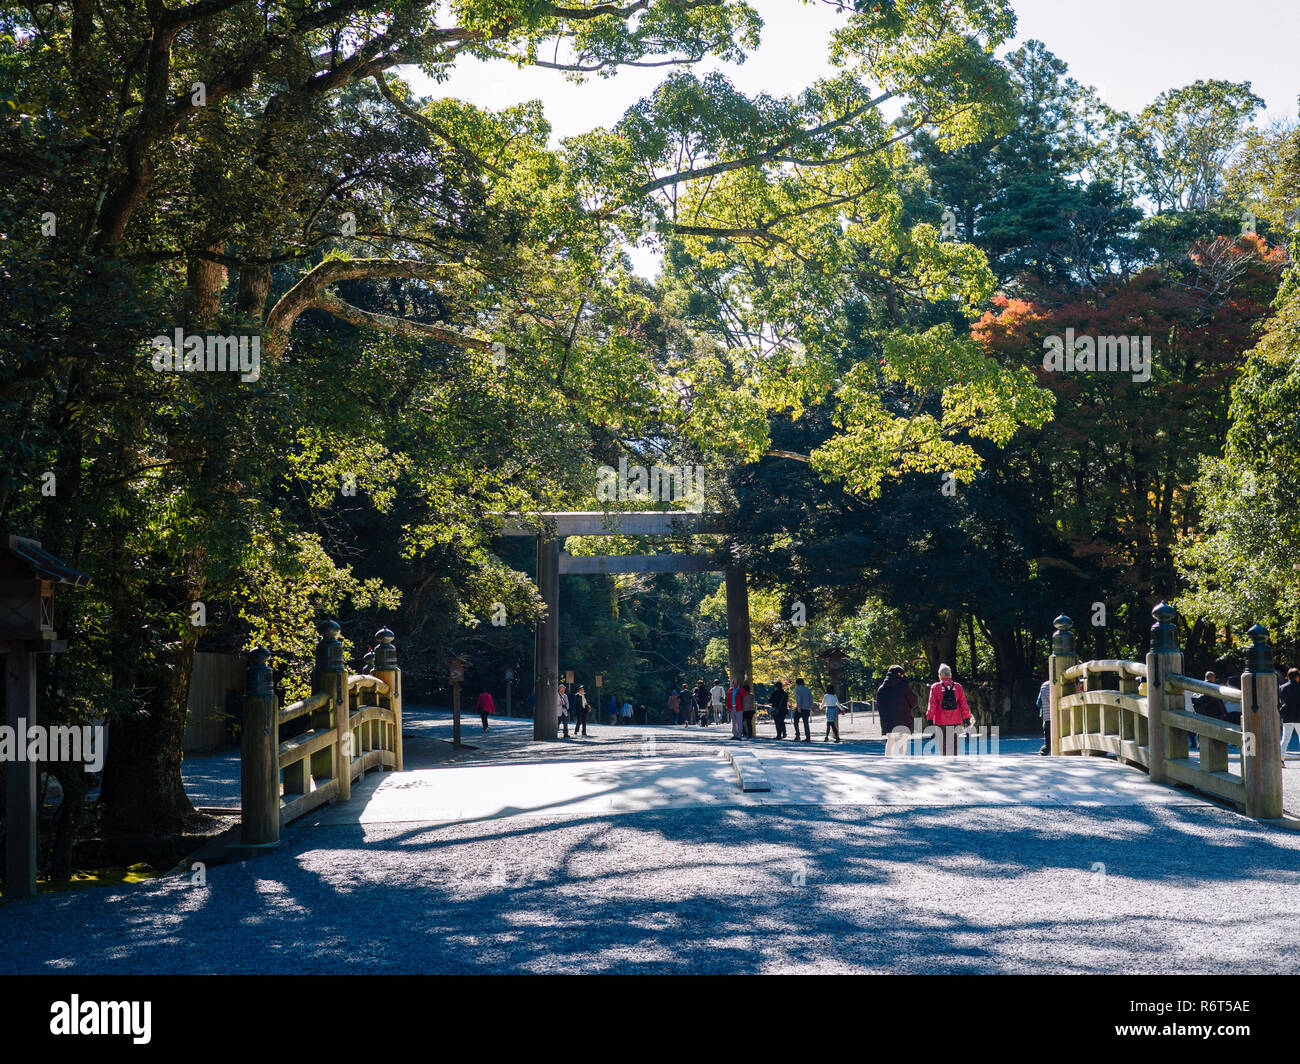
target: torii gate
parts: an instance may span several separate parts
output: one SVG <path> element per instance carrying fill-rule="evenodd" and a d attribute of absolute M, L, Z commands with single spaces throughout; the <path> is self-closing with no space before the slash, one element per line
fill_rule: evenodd
<path fill-rule="evenodd" d="M 725 580 L 728 641 L 729 676 L 733 683 L 752 683 L 752 659 L 747 580 L 743 569 L 706 554 L 572 556 L 560 550 L 561 541 L 568 536 L 657 535 L 722 532 L 720 514 L 685 511 L 602 512 L 596 511 L 511 516 L 505 524 L 504 536 L 537 536 L 537 581 L 546 609 L 537 626 L 535 650 L 534 739 L 556 740 L 558 731 L 559 640 L 558 623 L 559 576 L 569 574 L 696 572 L 723 571 Z"/>

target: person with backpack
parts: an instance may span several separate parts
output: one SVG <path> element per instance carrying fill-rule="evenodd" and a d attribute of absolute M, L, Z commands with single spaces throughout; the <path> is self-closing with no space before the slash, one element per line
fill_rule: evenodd
<path fill-rule="evenodd" d="M 938 670 L 939 681 L 931 686 L 926 718 L 937 730 L 942 754 L 946 756 L 957 756 L 958 725 L 967 726 L 971 723 L 971 712 L 962 686 L 953 679 L 951 667 L 942 663 Z"/>
<path fill-rule="evenodd" d="M 794 689 L 795 705 L 795 712 L 793 716 L 795 742 L 799 741 L 799 727 L 801 720 L 804 728 L 805 742 L 811 742 L 810 718 L 813 701 L 812 692 L 805 684 L 803 678 L 798 678 Z"/>
<path fill-rule="evenodd" d="M 901 665 L 891 665 L 882 684 L 877 689 L 875 699 L 881 730 L 886 740 L 885 752 L 887 756 L 906 751 L 913 728 L 912 720 L 919 703 L 916 695 L 907 681 Z"/>
<path fill-rule="evenodd" d="M 1043 747 L 1039 750 L 1040 755 L 1051 755 L 1051 708 L 1050 704 L 1051 684 L 1050 679 L 1044 681 L 1040 687 L 1036 701 L 1043 732 Z"/>
<path fill-rule="evenodd" d="M 783 683 L 777 680 L 770 695 L 770 703 L 772 715 L 776 731 L 776 738 L 783 739 L 787 737 L 787 732 L 785 723 L 788 708 L 789 694 L 784 688 Z"/>

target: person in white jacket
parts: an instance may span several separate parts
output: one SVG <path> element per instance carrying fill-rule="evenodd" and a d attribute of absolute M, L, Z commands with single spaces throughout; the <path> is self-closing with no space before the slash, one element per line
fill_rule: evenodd
<path fill-rule="evenodd" d="M 829 741 L 833 731 L 835 743 L 840 743 L 841 741 L 838 729 L 838 714 L 840 706 L 837 696 L 832 690 L 826 690 L 819 704 L 826 714 L 826 731 L 823 741 Z"/>
<path fill-rule="evenodd" d="M 568 738 L 569 701 L 565 684 L 560 684 L 558 688 L 557 707 L 557 719 L 563 728 L 563 738 Z"/>

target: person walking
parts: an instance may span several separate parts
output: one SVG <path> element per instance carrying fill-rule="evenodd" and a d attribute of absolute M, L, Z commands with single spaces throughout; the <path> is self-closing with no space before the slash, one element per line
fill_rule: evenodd
<path fill-rule="evenodd" d="M 724 717 L 727 689 L 719 679 L 710 690 L 710 699 L 711 719 L 713 723 L 724 723 Z"/>
<path fill-rule="evenodd" d="M 826 690 L 819 704 L 826 714 L 826 731 L 823 741 L 829 741 L 832 731 L 834 735 L 834 740 L 837 744 L 841 742 L 838 727 L 838 716 L 840 705 L 838 698 L 833 690 Z"/>
<path fill-rule="evenodd" d="M 570 711 L 574 721 L 574 737 L 588 736 L 587 727 L 590 704 L 585 694 L 585 685 L 579 684 L 571 698 Z"/>
<path fill-rule="evenodd" d="M 485 690 L 479 694 L 477 701 L 477 709 L 481 717 L 483 731 L 486 732 L 489 727 L 488 716 L 495 713 L 494 702 L 491 693 Z"/>
<path fill-rule="evenodd" d="M 951 667 L 942 663 L 938 670 L 938 681 L 931 686 L 926 719 L 937 728 L 942 754 L 946 756 L 957 756 L 958 725 L 970 726 L 971 718 L 970 709 L 962 686 L 953 679 Z"/>
<path fill-rule="evenodd" d="M 742 730 L 745 738 L 756 739 L 755 721 L 757 708 L 755 698 L 751 691 L 749 684 L 742 684 L 743 693 Z"/>
<path fill-rule="evenodd" d="M 744 688 L 734 685 L 734 680 L 732 686 L 726 690 L 726 707 L 730 717 L 733 740 L 743 740 L 743 734 Z"/>
<path fill-rule="evenodd" d="M 771 711 L 776 731 L 776 738 L 783 739 L 787 737 L 787 731 L 785 722 L 788 709 L 789 695 L 785 689 L 782 682 L 778 680 L 774 685 L 770 698 Z"/>
<path fill-rule="evenodd" d="M 910 741 L 909 737 L 913 730 L 912 722 L 918 705 L 917 697 L 906 680 L 902 666 L 891 665 L 876 692 L 875 703 L 882 733 L 886 737 L 885 752 L 887 757 L 899 752 L 906 752 Z"/>
<path fill-rule="evenodd" d="M 710 704 L 710 692 L 703 680 L 699 679 L 693 695 L 694 709 L 699 726 L 703 727 L 710 723 L 708 712 Z"/>
<path fill-rule="evenodd" d="M 674 689 L 671 689 L 667 701 L 667 707 L 670 717 L 671 722 L 674 726 L 680 723 L 680 700 L 678 692 Z"/>
<path fill-rule="evenodd" d="M 615 697 L 612 693 L 606 697 L 605 706 L 605 711 L 609 725 L 615 725 L 617 722 L 618 708 L 618 704 Z"/>
<path fill-rule="evenodd" d="M 568 728 L 569 712 L 569 698 L 567 693 L 565 684 L 560 684 L 558 688 L 558 697 L 557 718 L 563 728 L 563 737 L 567 739 L 569 736 Z"/>
<path fill-rule="evenodd" d="M 1278 696 L 1282 725 L 1282 734 L 1281 743 L 1283 756 L 1286 756 L 1291 735 L 1300 733 L 1300 669 L 1292 667 L 1287 672 L 1287 681 L 1279 686 Z"/>
<path fill-rule="evenodd" d="M 631 725 L 633 722 L 633 707 L 631 701 L 625 701 L 622 708 L 622 725 Z"/>
<path fill-rule="evenodd" d="M 794 731 L 794 740 L 799 742 L 799 726 L 801 721 L 804 729 L 804 742 L 811 742 L 810 718 L 813 701 L 812 691 L 805 685 L 803 678 L 798 678 L 794 689 L 795 705 L 795 712 L 793 717 Z"/>
<path fill-rule="evenodd" d="M 1043 744 L 1039 755 L 1051 755 L 1051 707 L 1050 703 L 1051 683 L 1050 679 L 1044 681 L 1040 687 L 1036 701 L 1043 732 Z"/>

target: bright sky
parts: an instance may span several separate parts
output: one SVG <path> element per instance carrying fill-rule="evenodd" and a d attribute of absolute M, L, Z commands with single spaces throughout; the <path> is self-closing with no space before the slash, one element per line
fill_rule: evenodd
<path fill-rule="evenodd" d="M 1013 0 L 1018 19 L 1017 43 L 1035 37 L 1068 63 L 1075 79 L 1097 86 L 1108 103 L 1128 111 L 1138 111 L 1162 91 L 1201 79 L 1250 80 L 1256 93 L 1266 101 L 1269 117 L 1296 117 L 1300 82 L 1293 54 L 1300 37 L 1300 2 L 1293 0 L 1069 0 Z M 418 75 L 413 79 L 417 93 L 459 96 L 495 108 L 530 99 L 542 99 L 557 138 L 615 123 L 629 106 L 651 90 L 665 75 L 665 68 L 623 70 L 612 79 L 594 78 L 580 86 L 565 81 L 559 72 L 462 61 L 449 81 L 440 86 Z M 828 69 L 824 56 L 830 32 L 843 19 L 824 3 L 803 4 L 800 0 L 751 0 L 764 19 L 763 46 L 742 65 L 716 63 L 743 91 L 786 94 L 799 89 Z"/>
<path fill-rule="evenodd" d="M 1069 65 L 1071 76 L 1095 87 L 1111 106 L 1136 113 L 1162 91 L 1203 80 L 1249 81 L 1268 108 L 1260 119 L 1296 117 L 1300 81 L 1293 55 L 1300 38 L 1300 0 L 1070 0 L 1014 0 L 1019 32 L 1011 47 L 1035 37 Z M 439 85 L 409 69 L 405 71 L 418 94 L 456 96 L 493 108 L 541 98 L 556 140 L 600 126 L 612 126 L 633 103 L 651 91 L 665 75 L 666 68 L 626 69 L 611 79 L 593 78 L 583 85 L 571 84 L 559 72 L 536 69 L 519 70 L 507 63 L 460 62 L 449 80 Z M 751 0 L 765 21 L 762 47 L 742 65 L 711 62 L 694 70 L 722 69 L 743 92 L 794 93 L 830 69 L 825 59 L 830 32 L 843 18 L 825 3 L 806 4 L 798 0 Z M 655 273 L 651 260 L 640 253 L 633 255 L 639 272 Z"/>

